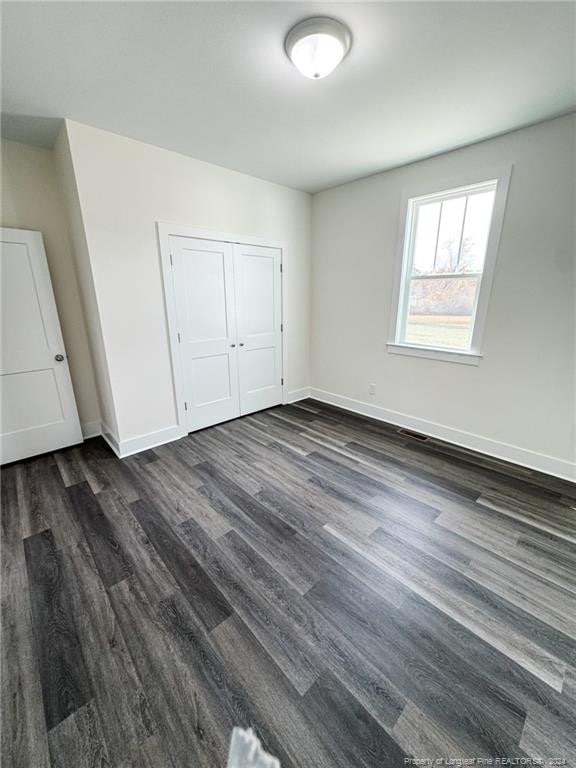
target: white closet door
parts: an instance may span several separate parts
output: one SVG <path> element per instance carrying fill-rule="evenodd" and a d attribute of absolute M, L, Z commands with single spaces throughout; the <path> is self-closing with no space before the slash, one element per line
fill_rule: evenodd
<path fill-rule="evenodd" d="M 282 402 L 282 344 L 281 267 L 281 249 L 235 244 L 234 249 L 235 279 L 238 325 L 238 349 L 240 392 L 240 409 L 242 415 L 277 405 Z"/>
<path fill-rule="evenodd" d="M 171 237 L 171 251 L 174 263 L 174 283 L 188 421 L 188 432 L 240 416 L 233 255 L 233 246 L 229 243 L 183 237 Z"/>
<path fill-rule="evenodd" d="M 82 441 L 82 434 L 41 234 L 33 231 L 3 228 L 0 232 L 2 324 L 1 387 L 1 462 L 6 463 L 53 450 Z"/>

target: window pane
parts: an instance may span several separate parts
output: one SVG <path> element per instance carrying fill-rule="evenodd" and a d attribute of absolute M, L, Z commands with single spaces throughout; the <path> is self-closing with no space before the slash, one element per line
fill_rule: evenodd
<path fill-rule="evenodd" d="M 434 271 L 438 273 L 453 272 L 457 269 L 466 199 L 465 195 L 464 197 L 450 199 L 443 202 L 440 220 L 440 229 L 438 237 L 438 244 Z"/>
<path fill-rule="evenodd" d="M 416 345 L 468 350 L 470 347 L 476 294 L 479 278 L 468 278 L 424 279 L 412 278 L 410 286 L 408 312 L 404 342 Z"/>
<path fill-rule="evenodd" d="M 415 227 L 414 254 L 413 263 L 413 274 L 427 274 L 433 272 L 437 237 L 438 233 L 439 220 L 441 205 L 440 201 L 417 206 L 417 217 Z"/>
<path fill-rule="evenodd" d="M 481 271 L 483 267 L 491 221 L 495 190 L 472 195 L 468 198 L 458 271 Z"/>

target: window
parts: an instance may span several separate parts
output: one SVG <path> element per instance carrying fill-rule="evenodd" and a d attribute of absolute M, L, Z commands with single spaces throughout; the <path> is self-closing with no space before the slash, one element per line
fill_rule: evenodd
<path fill-rule="evenodd" d="M 393 319 L 394 337 L 389 345 L 389 351 L 463 362 L 477 363 L 480 358 L 480 339 L 494 265 L 509 175 L 509 171 L 494 178 L 429 194 L 411 197 L 406 200 L 406 221 L 402 247 L 402 266 L 397 287 L 396 315 Z"/>

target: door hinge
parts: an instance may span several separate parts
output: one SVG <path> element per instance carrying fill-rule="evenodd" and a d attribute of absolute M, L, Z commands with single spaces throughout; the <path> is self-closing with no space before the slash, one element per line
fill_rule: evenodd
<path fill-rule="evenodd" d="M 281 385 L 284 385 L 284 378 L 281 378 Z"/>
<path fill-rule="evenodd" d="M 171 253 L 170 254 L 170 263 L 172 267 L 173 265 L 173 257 Z"/>
<path fill-rule="evenodd" d="M 283 324 L 282 322 L 281 324 L 281 328 L 280 329 L 282 333 L 284 329 Z"/>
<path fill-rule="evenodd" d="M 181 343 L 181 336 L 179 332 L 177 332 L 178 342 Z"/>
<path fill-rule="evenodd" d="M 187 410 L 187 403 L 185 400 L 184 405 L 186 412 Z"/>
<path fill-rule="evenodd" d="M 282 274 L 283 270 L 283 265 L 281 261 L 280 266 L 280 271 Z"/>

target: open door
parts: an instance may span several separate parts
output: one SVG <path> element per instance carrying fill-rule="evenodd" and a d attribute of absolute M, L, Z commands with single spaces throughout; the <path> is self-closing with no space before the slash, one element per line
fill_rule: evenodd
<path fill-rule="evenodd" d="M 7 463 L 83 441 L 82 434 L 41 234 L 33 231 L 1 228 L 0 267 L 2 313 L 2 349 L 0 367 L 1 383 L 1 463 Z"/>

